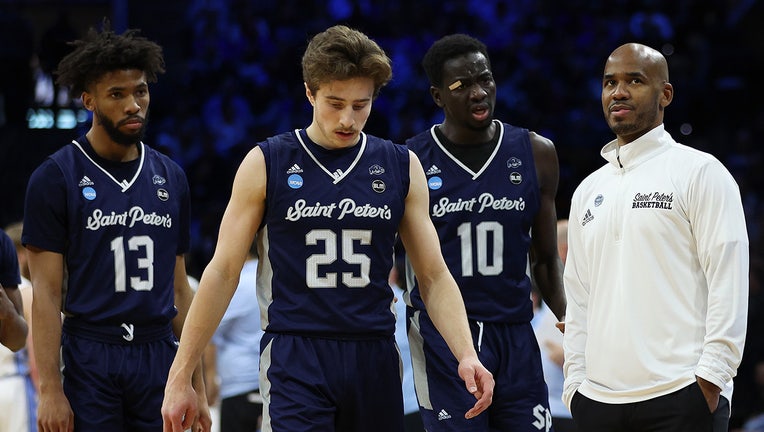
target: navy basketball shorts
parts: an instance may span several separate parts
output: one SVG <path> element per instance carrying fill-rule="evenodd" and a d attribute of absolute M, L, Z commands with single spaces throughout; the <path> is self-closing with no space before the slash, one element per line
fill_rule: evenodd
<path fill-rule="evenodd" d="M 75 416 L 74 423 L 76 432 L 161 432 L 163 427 L 161 409 L 169 369 L 177 351 L 177 339 L 172 335 L 156 341 L 131 344 L 112 344 L 75 336 L 64 332 L 62 336 L 62 347 L 64 390 Z"/>
<path fill-rule="evenodd" d="M 261 341 L 260 389 L 263 400 L 263 432 L 286 432 L 403 432 L 403 408 L 400 358 L 393 335 L 380 339 L 348 340 L 329 339 L 270 333 L 266 332 Z"/>
<path fill-rule="evenodd" d="M 464 414 L 477 403 L 475 396 L 469 393 L 464 382 L 457 374 L 458 362 L 427 315 L 409 308 L 408 315 L 412 317 L 409 335 L 416 389 L 425 428 L 430 431 L 481 431 L 546 432 L 553 431 L 548 400 L 548 391 L 544 380 L 539 347 L 530 323 L 514 324 L 479 323 L 471 320 L 470 325 L 474 344 L 481 362 L 494 375 L 495 386 L 492 404 L 487 411 L 472 419 L 465 419 Z"/>

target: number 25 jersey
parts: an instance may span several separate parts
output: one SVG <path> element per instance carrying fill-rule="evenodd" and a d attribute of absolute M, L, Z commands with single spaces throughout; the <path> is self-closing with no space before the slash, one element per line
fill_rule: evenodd
<path fill-rule="evenodd" d="M 395 319 L 391 311 L 393 293 L 388 283 L 388 276 L 393 264 L 393 250 L 409 184 L 409 155 L 407 147 L 361 133 L 359 143 L 349 148 L 328 150 L 310 141 L 304 129 L 273 136 L 259 145 L 264 155 L 267 173 L 266 210 L 257 238 L 260 260 L 258 271 L 258 297 L 265 331 L 333 337 L 377 337 L 394 335 Z"/>

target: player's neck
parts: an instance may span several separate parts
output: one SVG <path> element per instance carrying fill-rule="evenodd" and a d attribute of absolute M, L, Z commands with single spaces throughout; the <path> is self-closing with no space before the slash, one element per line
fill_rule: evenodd
<path fill-rule="evenodd" d="M 114 142 L 105 131 L 94 126 L 86 134 L 86 136 L 96 154 L 104 159 L 115 162 L 128 162 L 136 159 L 140 156 L 140 152 L 137 143 L 132 145 L 124 145 Z"/>
<path fill-rule="evenodd" d="M 454 125 L 446 120 L 438 128 L 443 135 L 455 145 L 460 146 L 467 146 L 484 144 L 493 140 L 497 131 L 495 122 L 493 122 L 487 127 L 479 129 L 473 129 L 466 127 Z"/>

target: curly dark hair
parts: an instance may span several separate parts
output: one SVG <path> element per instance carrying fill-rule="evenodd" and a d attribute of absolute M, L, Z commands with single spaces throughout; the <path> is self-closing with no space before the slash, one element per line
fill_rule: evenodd
<path fill-rule="evenodd" d="M 140 29 L 129 29 L 119 36 L 110 29 L 110 23 L 104 19 L 103 30 L 99 33 L 94 27 L 90 28 L 85 38 L 68 43 L 75 49 L 61 60 L 55 72 L 57 76 L 56 83 L 70 88 L 72 95 L 77 96 L 88 90 L 89 86 L 96 82 L 104 75 L 112 71 L 126 69 L 136 69 L 144 72 L 148 82 L 157 82 L 157 74 L 165 72 L 165 65 L 161 46 L 139 35 Z"/>
<path fill-rule="evenodd" d="M 335 80 L 344 80 L 359 77 L 368 77 L 374 81 L 374 97 L 378 96 L 380 89 L 392 79 L 391 60 L 377 44 L 362 32 L 342 25 L 336 25 L 313 37 L 309 43 L 302 59 L 303 78 L 311 92 L 315 93 L 319 89 L 320 84 Z"/>
<path fill-rule="evenodd" d="M 422 65 L 429 80 L 431 85 L 435 87 L 442 87 L 443 71 L 443 67 L 446 61 L 462 55 L 478 52 L 484 55 L 490 68 L 490 59 L 488 55 L 486 45 L 479 40 L 471 36 L 464 34 L 453 34 L 441 38 L 434 43 L 427 51 L 422 61 Z"/>

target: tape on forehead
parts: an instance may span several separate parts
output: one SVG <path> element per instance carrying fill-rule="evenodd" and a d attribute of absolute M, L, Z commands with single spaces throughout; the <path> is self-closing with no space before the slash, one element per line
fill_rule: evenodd
<path fill-rule="evenodd" d="M 449 90 L 453 91 L 454 90 L 460 87 L 462 84 L 461 80 L 458 80 L 448 86 Z"/>

